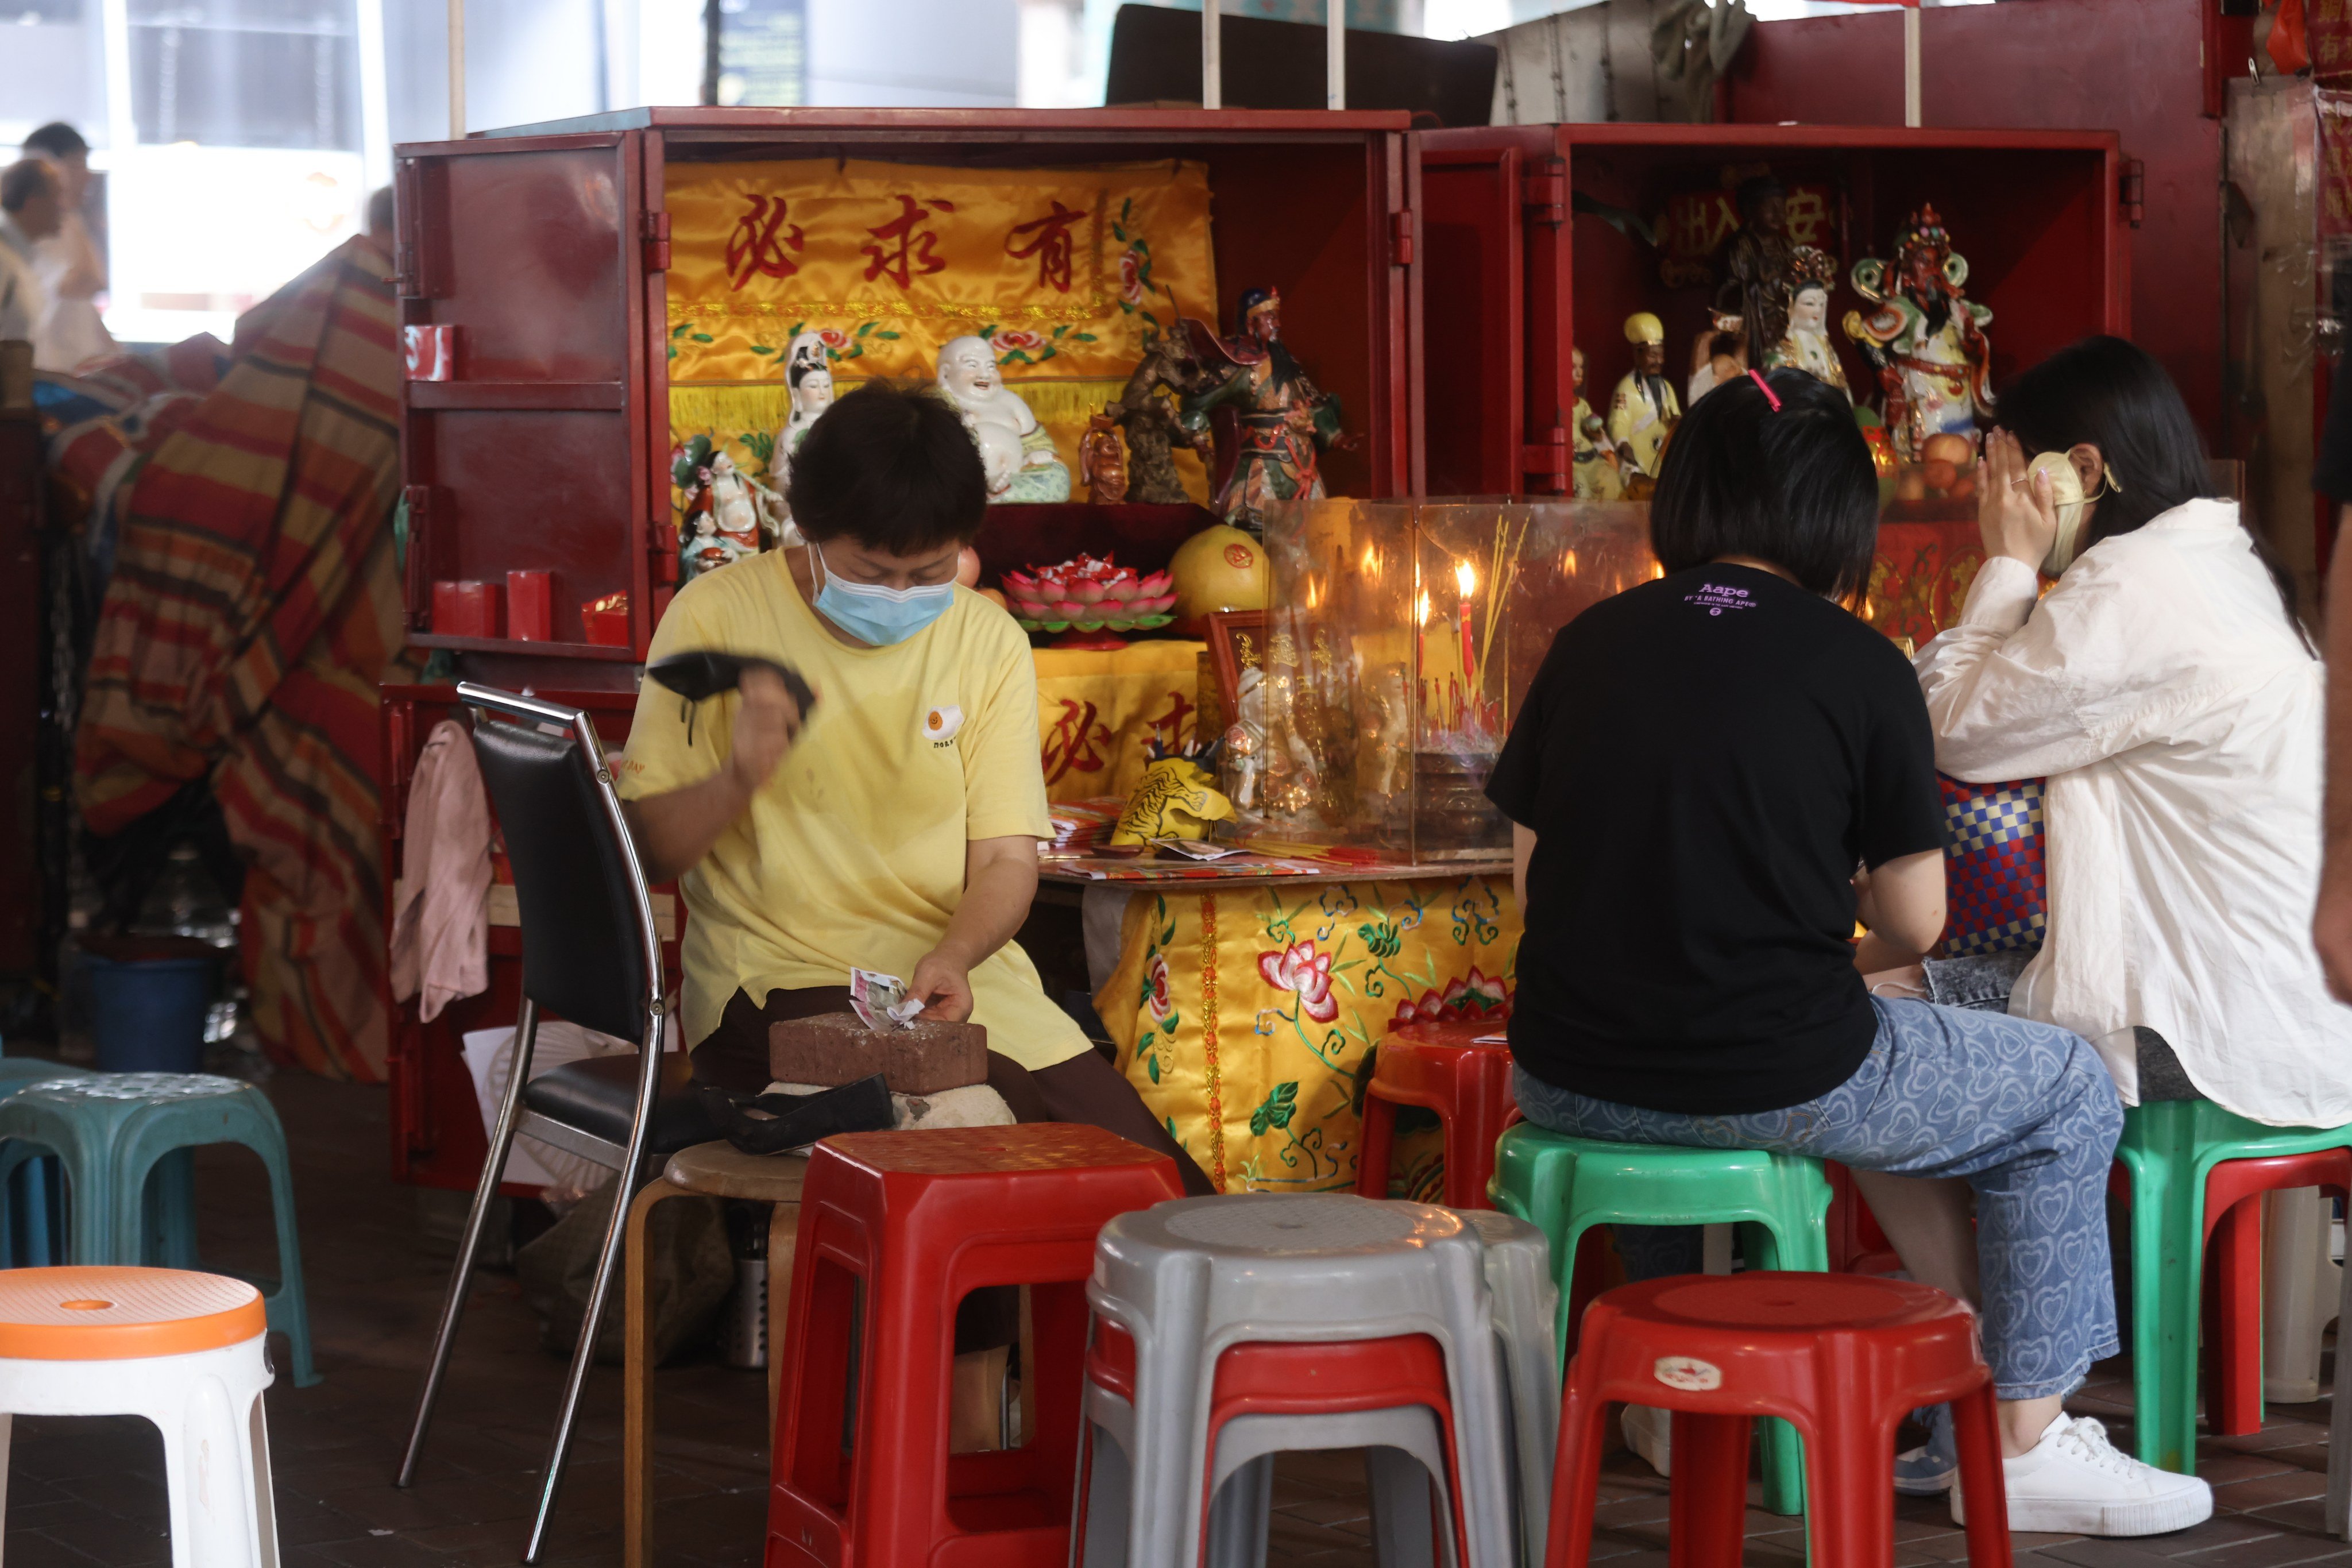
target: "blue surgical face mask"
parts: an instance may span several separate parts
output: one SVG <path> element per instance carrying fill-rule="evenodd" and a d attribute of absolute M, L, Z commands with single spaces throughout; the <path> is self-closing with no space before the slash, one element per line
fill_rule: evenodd
<path fill-rule="evenodd" d="M 952 577 L 944 584 L 899 589 L 843 581 L 824 561 L 821 548 L 810 545 L 812 556 L 824 566 L 824 580 L 814 597 L 814 607 L 841 629 L 866 643 L 878 647 L 898 644 L 920 632 L 947 611 L 953 603 L 956 584 Z"/>

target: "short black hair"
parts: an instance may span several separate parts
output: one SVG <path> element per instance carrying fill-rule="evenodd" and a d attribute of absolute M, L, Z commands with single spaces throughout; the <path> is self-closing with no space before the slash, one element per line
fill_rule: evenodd
<path fill-rule="evenodd" d="M 21 149 L 26 153 L 37 153 L 61 161 L 78 154 L 87 154 L 89 149 L 87 140 L 70 124 L 56 121 L 41 126 L 24 137 Z"/>
<path fill-rule="evenodd" d="M 393 237 L 395 221 L 395 202 L 394 186 L 386 185 L 373 192 L 368 198 L 365 208 L 364 231 L 368 236 L 379 236 L 389 241 Z"/>
<path fill-rule="evenodd" d="M 846 536 L 871 549 L 899 556 L 917 555 L 975 537 L 986 517 L 986 479 L 977 444 L 956 410 L 934 391 L 873 383 L 836 401 L 813 424 L 792 459 L 786 499 L 795 527 L 814 542 Z"/>
<path fill-rule="evenodd" d="M 1779 410 L 1751 375 L 1721 384 L 1695 403 L 1673 432 L 1650 509 L 1653 550 L 1667 573 L 1685 571 L 1731 553 L 1751 556 L 1784 568 L 1809 592 L 1826 596 L 1847 598 L 1865 582 L 1876 543 L 1878 497 L 1874 461 L 1845 395 L 1802 371 L 1784 366 L 1764 374 Z"/>
<path fill-rule="evenodd" d="M 28 202 L 44 194 L 62 195 L 61 187 L 47 163 L 37 157 L 24 159 L 0 171 L 0 210 L 11 214 L 20 211 Z"/>

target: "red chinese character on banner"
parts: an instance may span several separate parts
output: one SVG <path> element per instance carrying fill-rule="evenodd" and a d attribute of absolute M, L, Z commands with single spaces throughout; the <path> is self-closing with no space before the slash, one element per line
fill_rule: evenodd
<path fill-rule="evenodd" d="M 1170 705 L 1167 711 L 1149 721 L 1155 740 L 1170 752 L 1181 749 L 1191 737 L 1196 706 L 1178 692 L 1170 691 Z"/>
<path fill-rule="evenodd" d="M 1785 198 L 1785 232 L 1791 244 L 1824 247 L 1830 232 L 1831 212 L 1828 188 L 1820 185 L 1801 184 L 1790 190 Z"/>
<path fill-rule="evenodd" d="M 913 197 L 900 194 L 901 213 L 896 219 L 866 230 L 878 242 L 860 247 L 870 258 L 864 275 L 867 282 L 887 275 L 903 289 L 909 286 L 912 275 L 939 273 L 946 268 L 946 260 L 935 254 L 936 236 L 919 227 L 929 215 Z M 953 211 L 953 203 L 935 200 L 928 205 L 937 211 Z"/>
<path fill-rule="evenodd" d="M 781 279 L 795 274 L 799 268 L 784 252 L 803 250 L 804 235 L 799 226 L 786 224 L 787 199 L 754 195 L 749 196 L 750 210 L 740 219 L 726 247 L 725 262 L 733 289 L 740 290 L 755 273 Z"/>
<path fill-rule="evenodd" d="M 1005 240 L 1006 252 L 1017 258 L 1038 257 L 1038 282 L 1041 287 L 1048 285 L 1066 294 L 1070 289 L 1073 246 L 1068 229 L 1087 216 L 1084 211 L 1067 208 L 1055 199 L 1048 215 L 1013 227 Z M 1035 233 L 1026 245 L 1015 248 L 1015 238 Z"/>
<path fill-rule="evenodd" d="M 1049 787 L 1073 771 L 1094 773 L 1102 771 L 1106 765 L 1100 748 L 1109 741 L 1108 728 L 1098 721 L 1097 704 L 1071 699 L 1060 699 L 1061 710 L 1042 748 L 1041 760 Z"/>

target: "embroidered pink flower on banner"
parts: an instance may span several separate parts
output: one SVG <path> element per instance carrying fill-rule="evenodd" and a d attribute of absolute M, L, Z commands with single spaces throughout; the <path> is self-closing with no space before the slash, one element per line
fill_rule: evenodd
<path fill-rule="evenodd" d="M 1122 253 L 1118 259 L 1120 295 L 1129 303 L 1138 303 L 1142 300 L 1145 290 L 1141 269 L 1141 261 L 1137 252 L 1131 249 Z"/>
<path fill-rule="evenodd" d="M 852 345 L 851 335 L 837 329 L 822 328 L 814 330 L 816 334 L 826 348 L 835 352 L 845 350 Z"/>
<path fill-rule="evenodd" d="M 1149 969 L 1149 996 L 1151 1009 L 1155 1018 L 1165 1019 L 1174 1011 L 1169 971 L 1163 956 L 1155 954 Z"/>
<path fill-rule="evenodd" d="M 1020 329 L 1000 328 L 992 334 L 989 340 L 993 350 L 1000 355 L 1013 352 L 1030 352 L 1045 346 L 1048 341 L 1043 334 Z"/>
<path fill-rule="evenodd" d="M 1328 1023 L 1338 1016 L 1338 1002 L 1331 996 L 1329 974 L 1333 954 L 1318 952 L 1313 941 L 1301 943 L 1293 943 L 1279 952 L 1261 952 L 1257 962 L 1262 975 L 1269 985 L 1297 994 L 1304 1015 L 1319 1023 Z"/>

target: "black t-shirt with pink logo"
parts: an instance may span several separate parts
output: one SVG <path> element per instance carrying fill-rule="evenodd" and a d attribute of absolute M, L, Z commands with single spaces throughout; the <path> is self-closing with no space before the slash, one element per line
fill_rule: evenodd
<path fill-rule="evenodd" d="M 1509 1041 L 1519 1066 L 1548 1083 L 1597 1099 L 1689 1114 L 1742 1114 L 1801 1104 L 1845 1082 L 1869 1052 L 1876 1021 L 1853 959 L 1853 870 L 1943 847 L 1931 726 L 1913 670 L 1893 643 L 1846 610 L 1760 569 L 1715 563 L 1654 581 L 1592 606 L 1558 633 L 1494 771 L 1487 792 L 1505 815 L 1536 833 Z"/>

